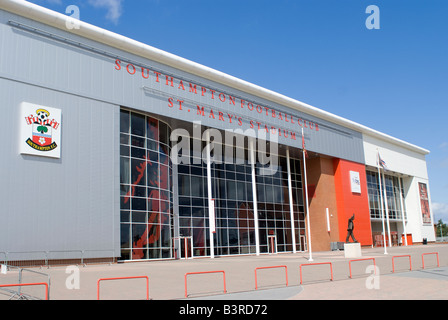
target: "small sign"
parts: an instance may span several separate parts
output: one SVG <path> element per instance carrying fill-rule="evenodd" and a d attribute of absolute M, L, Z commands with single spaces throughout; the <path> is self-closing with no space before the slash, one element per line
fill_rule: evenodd
<path fill-rule="evenodd" d="M 425 183 L 420 183 L 419 181 L 419 190 L 421 207 L 422 219 L 424 224 L 431 224 L 431 215 L 430 210 L 428 193 L 427 186 Z"/>
<path fill-rule="evenodd" d="M 210 199 L 209 217 L 209 223 L 210 229 L 212 233 L 216 233 L 215 220 L 215 201 L 214 199 Z"/>
<path fill-rule="evenodd" d="M 27 154 L 47 157 L 60 158 L 61 128 L 61 110 L 49 107 L 23 102 L 20 107 L 20 120 L 19 124 L 20 130 L 19 153 L 23 154 Z"/>
<path fill-rule="evenodd" d="M 361 193 L 361 185 L 359 172 L 351 171 L 350 171 L 351 189 L 352 192 L 355 193 Z"/>
<path fill-rule="evenodd" d="M 7 266 L 2 264 L 0 269 L 0 273 L 3 274 L 7 274 Z"/>

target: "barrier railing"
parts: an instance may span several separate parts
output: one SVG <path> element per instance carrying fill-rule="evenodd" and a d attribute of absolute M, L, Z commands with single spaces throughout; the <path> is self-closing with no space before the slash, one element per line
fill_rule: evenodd
<path fill-rule="evenodd" d="M 209 271 L 197 272 L 193 272 L 185 273 L 185 277 L 184 275 L 185 281 L 185 295 L 186 299 L 188 297 L 187 290 L 187 276 L 189 275 L 206 274 L 217 273 L 221 273 L 223 274 L 224 292 L 224 293 L 228 292 L 226 290 L 226 284 L 225 271 L 220 270 L 218 271 Z"/>
<path fill-rule="evenodd" d="M 362 261 L 373 260 L 374 270 L 375 275 L 376 273 L 376 269 L 375 258 L 366 258 L 362 259 L 354 259 L 349 261 L 350 278 L 352 278 L 352 275 L 351 262 Z"/>
<path fill-rule="evenodd" d="M 108 263 L 110 264 L 115 262 L 115 255 L 113 249 L 108 249 L 106 250 L 79 250 L 31 251 L 4 251 L 0 252 L 0 262 L 11 266 L 24 267 L 30 267 L 37 266 L 49 268 L 51 265 L 78 264 L 78 263 L 84 266 L 88 263 Z"/>
<path fill-rule="evenodd" d="M 45 300 L 48 300 L 48 284 L 46 283 L 22 283 L 18 284 L 6 284 L 0 285 L 0 288 L 5 287 L 15 287 L 32 286 L 45 286 Z M 19 295 L 18 293 L 19 299 L 23 296 L 25 296 L 24 294 L 20 293 Z"/>
<path fill-rule="evenodd" d="M 17 275 L 17 282 L 13 281 L 11 282 L 19 284 L 26 283 L 41 283 L 45 282 L 41 280 L 42 276 L 46 278 L 46 282 L 48 285 L 47 300 L 50 300 L 50 274 L 40 272 L 35 270 L 22 268 L 5 264 L 2 264 L 2 270 L 5 274 L 12 271 L 14 275 Z M 0 288 L 0 289 L 16 296 L 22 297 L 26 296 L 26 297 L 31 299 L 36 298 L 28 294 L 22 294 L 20 285 L 16 291 L 13 291 L 9 289 L 4 289 Z M 23 279 L 26 278 L 26 280 Z"/>
<path fill-rule="evenodd" d="M 285 268 L 286 284 L 287 287 L 288 285 L 288 276 L 287 267 L 286 265 L 282 265 L 280 266 L 275 266 L 263 267 L 259 267 L 255 268 L 255 290 L 259 289 L 258 288 L 257 274 L 257 270 L 264 269 L 282 268 Z"/>
<path fill-rule="evenodd" d="M 300 266 L 300 284 L 302 284 L 302 266 L 321 265 L 328 264 L 330 265 L 331 278 L 331 281 L 333 281 L 333 272 L 332 263 L 330 262 L 321 262 L 323 263 L 318 263 L 302 264 Z"/>
<path fill-rule="evenodd" d="M 422 265 L 423 269 L 425 268 L 424 259 L 424 255 L 430 255 L 435 254 L 437 258 L 437 267 L 441 266 L 439 264 L 439 259 L 438 252 L 432 252 L 430 253 L 423 253 L 422 256 Z"/>
<path fill-rule="evenodd" d="M 8 268 L 15 268 L 19 269 L 19 283 L 11 284 L 4 284 L 0 285 L 0 289 L 7 287 L 19 287 L 18 291 L 13 293 L 15 294 L 11 297 L 19 297 L 19 299 L 29 298 L 36 299 L 36 297 L 33 297 L 26 294 L 22 294 L 20 288 L 26 286 L 45 286 L 45 300 L 49 300 L 49 289 L 50 279 L 49 275 L 31 270 L 27 270 L 12 266 L 5 266 Z M 129 277 L 102 278 L 97 281 L 97 299 L 100 300 L 100 283 L 103 281 L 114 280 L 137 279 L 146 279 L 146 300 L 150 300 L 149 291 L 149 280 L 148 276 L 133 276 Z M 48 283 L 43 282 L 27 283 L 22 283 L 22 271 L 27 271 L 48 277 Z M 204 274 L 223 273 L 223 279 L 224 293 L 227 293 L 226 286 L 226 276 L 225 271 L 219 270 L 217 271 L 211 271 L 193 272 L 185 273 L 185 297 L 188 298 L 187 280 L 187 276 L 192 275 Z M 285 274 L 286 286 L 288 286 L 288 269 L 286 265 L 280 265 L 278 266 L 257 267 L 254 271 L 255 275 L 255 290 L 258 290 L 258 271 L 264 269 L 285 268 Z M 322 262 L 316 263 L 300 264 L 300 284 L 303 284 L 303 278 L 302 267 L 309 266 L 326 265 L 330 265 L 330 269 L 331 281 L 333 281 L 333 268 L 331 262 Z M 376 273 L 376 263 L 375 258 L 364 258 L 362 259 L 357 259 L 349 260 L 349 268 L 350 278 L 352 278 L 352 262 L 366 261 L 371 260 L 373 261 L 375 275 Z M 412 271 L 412 266 L 411 255 L 397 255 L 392 257 L 392 272 L 395 273 L 395 259 L 408 257 L 409 261 L 409 270 Z M 440 267 L 439 256 L 439 252 L 430 252 L 426 253 L 422 253 L 422 268 L 425 269 L 425 255 L 436 255 L 437 263 L 437 267 Z"/>
<path fill-rule="evenodd" d="M 97 281 L 97 300 L 100 300 L 100 282 L 103 281 L 118 280 L 137 279 L 142 279 L 140 278 L 146 279 L 146 300 L 149 300 L 149 277 L 147 276 L 134 276 L 130 277 L 125 277 L 107 278 L 102 278 Z"/>
<path fill-rule="evenodd" d="M 392 259 L 392 265 L 393 269 L 392 271 L 394 274 L 395 270 L 394 258 L 405 257 L 409 257 L 410 272 L 411 270 L 412 272 L 412 268 L 411 257 L 410 255 L 400 255 L 396 256 L 393 256 Z"/>

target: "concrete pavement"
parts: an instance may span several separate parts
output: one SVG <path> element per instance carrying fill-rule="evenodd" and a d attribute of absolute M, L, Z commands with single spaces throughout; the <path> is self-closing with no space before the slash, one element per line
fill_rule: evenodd
<path fill-rule="evenodd" d="M 150 295 L 152 300 L 185 300 L 185 274 L 206 271 L 225 271 L 223 272 L 187 275 L 187 300 L 258 300 L 375 299 L 448 299 L 446 287 L 448 279 L 448 244 L 430 244 L 404 247 L 387 248 L 389 254 L 384 254 L 384 248 L 362 248 L 362 260 L 350 262 L 341 251 L 313 252 L 313 262 L 308 261 L 309 253 L 286 254 L 208 258 L 184 260 L 141 262 L 81 266 L 68 268 L 64 266 L 38 269 L 33 270 L 50 275 L 50 300 L 97 300 L 98 280 L 104 278 L 148 276 Z M 146 280 L 142 278 L 100 282 L 100 299 L 140 300 L 146 298 Z M 12 271 L 0 275 L 0 284 L 17 283 L 17 272 Z M 24 277 L 23 282 L 42 282 L 46 276 L 29 272 Z M 32 289 L 32 295 L 42 297 L 42 288 L 23 288 L 22 292 Z M 255 268 L 278 266 L 278 268 L 257 269 L 257 290 L 255 290 Z M 394 259 L 396 272 L 392 273 L 392 256 L 401 256 Z M 377 267 L 378 274 L 373 273 L 373 261 Z M 422 261 L 422 253 L 431 253 L 424 256 L 425 270 Z M 302 265 L 302 284 L 300 284 L 300 265 Z M 0 299 L 8 299 L 7 295 L 0 295 Z M 409 255 L 413 266 L 410 272 Z M 440 267 L 436 267 L 438 255 Z M 224 272 L 225 278 L 226 294 L 224 290 Z M 308 265 L 311 263 L 323 263 L 318 265 Z M 350 278 L 350 265 L 352 270 L 352 278 Z M 333 282 L 330 276 L 333 271 Z"/>

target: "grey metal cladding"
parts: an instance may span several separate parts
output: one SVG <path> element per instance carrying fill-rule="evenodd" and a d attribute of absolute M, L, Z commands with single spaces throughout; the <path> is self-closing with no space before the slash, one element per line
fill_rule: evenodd
<path fill-rule="evenodd" d="M 305 130 L 306 145 L 309 150 L 332 156 L 363 163 L 362 137 L 359 133 L 240 91 L 146 59 L 4 11 L 0 11 L 0 93 L 2 116 L 12 121 L 3 121 L 2 130 L 8 134 L 3 138 L 0 162 L 0 173 L 2 184 L 2 202 L 0 232 L 0 252 L 95 250 L 95 256 L 119 256 L 120 239 L 119 177 L 119 105 L 187 121 L 201 121 L 204 125 L 222 129 L 249 129 L 251 120 L 288 131 L 288 138 L 278 135 L 279 143 L 301 148 L 300 126 L 244 108 L 231 105 L 228 99 L 232 96 L 292 116 L 296 122 L 300 117 L 319 125 L 319 130 Z M 22 155 L 17 150 L 18 129 L 17 108 L 23 101 L 62 109 L 62 124 L 61 159 L 53 159 Z M 179 88 L 181 79 L 186 87 L 191 83 L 208 89 L 207 95 L 195 94 Z M 218 119 L 220 110 L 245 121 L 230 123 L 228 114 L 225 122 Z M 211 90 L 227 94 L 226 103 L 211 97 Z M 185 101 L 185 109 L 170 107 L 169 99 Z M 166 85 L 165 75 L 173 76 L 176 86 Z M 142 67 L 151 70 L 147 80 L 140 71 Z M 129 63 L 138 69 L 132 74 L 125 69 Z M 197 105 L 204 107 L 204 117 L 197 112 Z M 122 69 L 118 70 L 116 59 L 122 61 Z M 156 78 L 158 72 L 164 75 L 158 83 Z M 212 108 L 215 113 L 215 120 L 209 113 Z M 6 229 L 17 231 L 13 236 Z M 295 139 L 291 139 L 291 132 L 295 132 Z"/>
<path fill-rule="evenodd" d="M 30 32 L 12 27 L 8 22 L 12 20 L 31 24 L 35 23 L 0 10 L 0 93 L 2 116 L 7 120 L 2 127 L 9 135 L 2 144 L 4 152 L 0 158 L 0 173 L 2 184 L 2 200 L 0 232 L 0 252 L 8 251 L 11 259 L 20 257 L 11 255 L 17 252 L 28 252 L 65 251 L 66 255 L 56 254 L 51 258 L 79 258 L 83 249 L 85 258 L 90 256 L 101 257 L 119 256 L 119 106 L 102 99 L 92 99 L 91 94 L 98 97 L 110 93 L 103 90 L 101 82 L 91 76 L 92 72 L 102 73 L 101 57 L 74 47 L 70 47 Z M 61 159 L 55 159 L 19 154 L 17 144 L 19 137 L 18 120 L 18 109 L 22 101 L 62 109 L 62 122 Z M 91 69 L 79 66 L 92 64 Z"/>
<path fill-rule="evenodd" d="M 0 252 L 47 251 L 72 251 L 75 258 L 80 256 L 80 250 L 87 250 L 84 257 L 88 257 L 89 251 L 95 251 L 95 256 L 117 256 L 119 244 L 119 204 L 118 141 L 119 107 L 85 98 L 54 91 L 14 81 L 0 79 L 0 93 L 3 115 L 9 119 L 18 119 L 18 105 L 23 101 L 30 101 L 37 104 L 60 108 L 62 112 L 62 123 L 61 158 L 55 159 L 19 154 L 17 144 L 19 137 L 16 121 L 7 121 L 2 128 L 11 134 L 2 144 L 6 151 L 0 158 L 0 168 L 2 184 L 2 201 L 0 232 Z M 16 230 L 12 233 L 5 230 Z"/>
<path fill-rule="evenodd" d="M 201 121 L 202 125 L 223 129 L 242 129 L 257 128 L 257 121 L 265 128 L 275 134 L 281 144 L 301 148 L 301 127 L 297 124 L 298 118 L 316 123 L 320 130 L 305 130 L 306 147 L 311 151 L 364 164 L 364 155 L 361 133 L 349 129 L 252 95 L 168 66 L 75 35 L 71 33 L 8 13 L 2 11 L 3 35 L 3 43 L 14 43 L 13 48 L 4 45 L 1 54 L 7 56 L 9 65 L 22 65 L 20 69 L 2 64 L 0 71 L 32 83 L 111 103 L 187 121 Z M 265 116 L 266 108 L 291 117 L 294 124 L 276 117 Z M 242 100 L 263 108 L 263 112 L 250 111 L 248 107 L 242 108 L 237 104 Z M 207 94 L 192 94 L 189 90 L 189 83 L 197 84 L 197 90 L 203 87 L 207 89 Z M 184 109 L 169 106 L 169 99 L 184 101 Z M 219 100 L 218 93 L 224 93 L 227 97 L 224 103 Z M 205 115 L 198 114 L 196 106 L 204 107 Z M 236 98 L 236 106 L 229 103 L 229 95 Z M 225 116 L 225 121 L 218 120 L 220 110 Z M 233 116 L 241 119 L 240 123 L 229 120 Z M 212 99 L 212 91 L 216 91 L 216 95 Z M 280 135 L 276 129 L 282 129 Z M 173 87 L 170 81 L 173 76 Z M 210 116 L 210 109 L 214 114 Z M 29 27 L 37 29 L 32 31 Z M 185 89 L 180 84 L 181 80 Z M 291 139 L 294 134 L 296 139 Z"/>

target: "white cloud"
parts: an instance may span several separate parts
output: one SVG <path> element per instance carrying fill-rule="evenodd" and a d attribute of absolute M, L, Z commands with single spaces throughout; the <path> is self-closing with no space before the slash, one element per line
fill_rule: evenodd
<path fill-rule="evenodd" d="M 439 219 L 442 219 L 446 224 L 448 221 L 448 203 L 441 203 L 433 202 L 432 205 L 432 207 L 434 215 L 434 222 L 437 223 Z"/>
<path fill-rule="evenodd" d="M 107 9 L 107 13 L 106 18 L 110 20 L 116 24 L 118 23 L 118 21 L 122 14 L 122 1 L 124 0 L 88 0 L 89 4 L 97 8 L 103 8 Z"/>
<path fill-rule="evenodd" d="M 52 4 L 56 4 L 60 5 L 62 4 L 62 0 L 41 0 L 42 2 L 46 2 Z M 33 1 L 36 2 L 38 1 Z"/>

